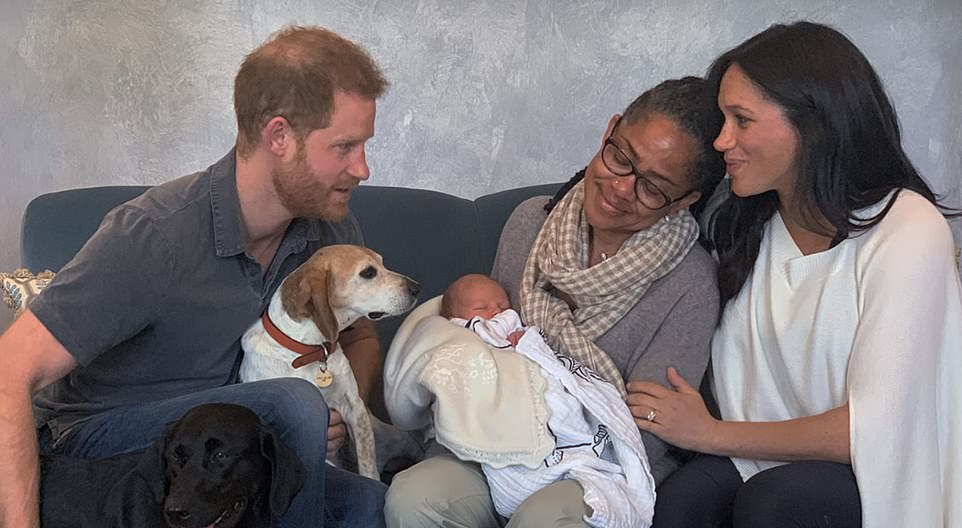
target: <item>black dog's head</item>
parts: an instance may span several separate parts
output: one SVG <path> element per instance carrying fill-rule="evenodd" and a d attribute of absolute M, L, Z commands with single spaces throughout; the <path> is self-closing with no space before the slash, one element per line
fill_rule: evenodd
<path fill-rule="evenodd" d="M 282 515 L 302 485 L 304 478 L 301 462 L 252 411 L 242 406 L 230 404 L 205 404 L 191 409 L 181 419 L 169 424 L 160 445 L 166 484 L 166 496 L 163 507 L 165 519 L 172 528 L 232 528 L 242 526 L 269 526 L 271 515 Z"/>

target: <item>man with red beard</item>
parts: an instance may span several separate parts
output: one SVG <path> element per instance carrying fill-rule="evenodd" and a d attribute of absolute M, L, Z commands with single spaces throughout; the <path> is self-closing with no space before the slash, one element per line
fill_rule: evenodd
<path fill-rule="evenodd" d="M 0 339 L 5 368 L 0 371 L 0 472 L 8 477 L 0 490 L 0 519 L 4 526 L 38 527 L 38 451 L 95 458 L 138 450 L 153 444 L 167 424 L 202 402 L 227 402 L 248 406 L 275 429 L 283 441 L 299 455 L 306 469 L 304 486 L 275 526 L 382 526 L 384 485 L 325 465 L 326 452 L 340 448 L 346 431 L 337 413 L 323 420 L 324 401 L 312 383 L 294 378 L 239 384 L 240 337 L 265 308 L 282 279 L 321 246 L 337 243 L 363 244 L 358 223 L 347 207 L 352 189 L 369 176 L 364 147 L 373 134 L 376 102 L 388 85 L 371 56 L 354 43 L 322 28 L 290 27 L 278 33 L 246 57 L 235 79 L 234 99 L 239 131 L 235 149 L 204 171 L 161 184 L 110 212 L 86 245 Z M 353 367 L 363 397 L 380 383 L 381 356 L 374 328 L 366 319 L 341 335 L 341 344 Z M 35 430 L 31 395 L 41 427 Z M 216 519 L 196 519 L 198 527 Z"/>

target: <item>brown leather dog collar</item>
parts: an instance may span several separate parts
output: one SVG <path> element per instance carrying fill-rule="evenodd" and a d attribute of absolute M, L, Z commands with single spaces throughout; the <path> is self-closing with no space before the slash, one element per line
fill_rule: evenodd
<path fill-rule="evenodd" d="M 288 336 L 276 326 L 270 318 L 267 310 L 265 310 L 261 319 L 266 332 L 282 346 L 300 355 L 312 354 L 318 352 L 323 351 L 323 356 L 318 360 L 326 361 L 330 349 L 331 343 L 329 342 L 313 345 L 302 343 Z"/>

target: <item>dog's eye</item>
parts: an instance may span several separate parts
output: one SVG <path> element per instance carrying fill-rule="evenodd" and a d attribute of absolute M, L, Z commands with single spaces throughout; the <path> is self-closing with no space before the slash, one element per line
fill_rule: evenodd
<path fill-rule="evenodd" d="M 212 452 L 209 456 L 209 464 L 216 466 L 226 466 L 229 462 L 230 456 L 223 451 L 219 450 Z"/>
<path fill-rule="evenodd" d="M 359 275 L 365 279 L 373 279 L 377 274 L 377 269 L 372 266 L 368 266 L 361 271 Z"/>

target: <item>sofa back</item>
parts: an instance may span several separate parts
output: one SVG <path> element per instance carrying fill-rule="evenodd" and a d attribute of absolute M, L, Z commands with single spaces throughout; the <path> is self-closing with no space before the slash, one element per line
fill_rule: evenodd
<path fill-rule="evenodd" d="M 386 266 L 415 279 L 423 285 L 419 301 L 427 300 L 443 292 L 449 283 L 464 273 L 490 273 L 502 227 L 516 205 L 531 196 L 553 194 L 561 184 L 547 184 L 511 189 L 470 200 L 431 190 L 363 185 L 354 190 L 350 207 L 361 225 L 366 244 L 383 256 Z M 104 186 L 52 192 L 38 196 L 27 205 L 21 229 L 21 265 L 35 272 L 47 269 L 57 271 L 72 258 L 97 228 L 105 215 L 114 207 L 143 193 L 148 186 Z M 382 343 L 387 348 L 403 318 L 397 317 L 377 323 Z"/>

